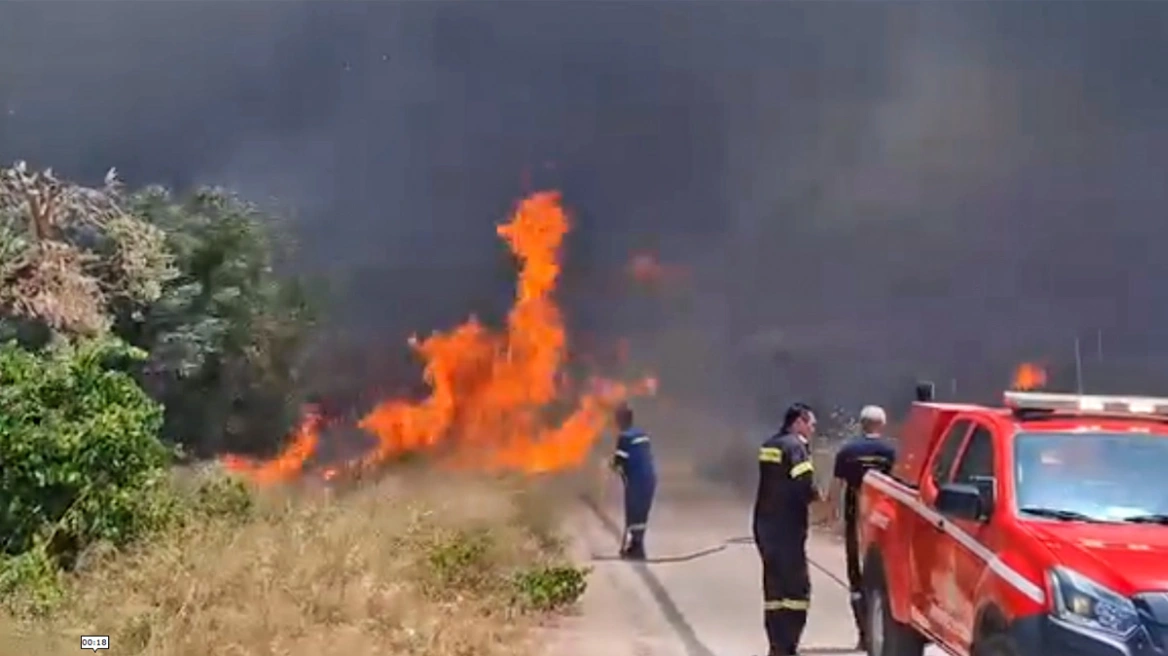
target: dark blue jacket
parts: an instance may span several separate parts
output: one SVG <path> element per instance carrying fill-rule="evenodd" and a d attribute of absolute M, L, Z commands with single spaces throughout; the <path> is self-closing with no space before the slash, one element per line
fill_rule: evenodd
<path fill-rule="evenodd" d="M 795 434 L 778 434 L 764 442 L 759 451 L 759 472 L 758 489 L 754 508 L 753 527 L 755 538 L 764 550 L 777 543 L 804 545 L 808 530 L 810 504 L 818 498 L 810 447 L 805 439 Z"/>
<path fill-rule="evenodd" d="M 656 480 L 656 473 L 651 449 L 649 436 L 638 429 L 633 428 L 620 433 L 618 440 L 613 462 L 625 481 L 625 485 L 631 489 L 641 490 L 650 492 L 655 488 Z"/>
<path fill-rule="evenodd" d="M 896 458 L 896 450 L 889 439 L 881 437 L 860 436 L 849 439 L 840 449 L 835 458 L 833 475 L 844 482 L 845 489 L 844 502 L 844 517 L 849 523 L 855 520 L 858 493 L 863 478 L 867 471 L 875 469 L 884 473 L 890 473 Z"/>

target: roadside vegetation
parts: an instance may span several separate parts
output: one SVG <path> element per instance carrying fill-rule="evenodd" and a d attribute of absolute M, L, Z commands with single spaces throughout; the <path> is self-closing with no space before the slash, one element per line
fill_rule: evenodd
<path fill-rule="evenodd" d="M 0 176 L 0 654 L 76 654 L 80 635 L 109 635 L 116 654 L 515 654 L 529 647 L 527 630 L 547 614 L 569 609 L 584 591 L 587 572 L 568 562 L 554 516 L 557 494 L 530 483 L 405 471 L 341 489 L 313 483 L 261 490 L 223 471 L 209 459 L 225 451 L 263 455 L 280 447 L 308 393 L 305 369 L 321 300 L 308 281 L 280 272 L 288 246 L 277 218 L 223 190 L 203 189 L 181 196 L 157 187 L 128 192 L 111 171 L 100 188 L 82 187 L 17 163 Z"/>

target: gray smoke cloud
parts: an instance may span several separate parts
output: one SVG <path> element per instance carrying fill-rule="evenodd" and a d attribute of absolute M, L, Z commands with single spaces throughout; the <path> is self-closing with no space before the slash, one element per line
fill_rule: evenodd
<path fill-rule="evenodd" d="M 1100 386 L 1104 369 L 1142 372 L 1140 392 L 1162 389 L 1168 298 L 1163 244 L 1168 93 L 1163 76 L 1168 45 L 1161 33 L 1168 7 L 1155 3 L 367 2 L 140 2 L 107 0 L 0 4 L 0 157 L 23 158 L 89 179 L 116 165 L 131 182 L 220 183 L 295 209 L 302 246 L 300 266 L 332 276 L 344 292 L 337 317 L 395 349 L 407 333 L 450 325 L 472 311 L 489 317 L 505 308 L 512 276 L 492 229 L 522 193 L 537 186 L 561 188 L 576 218 L 563 292 L 577 335 L 598 342 L 628 336 L 638 357 L 661 372 L 663 391 L 681 404 L 757 426 L 795 396 L 847 406 L 906 398 L 918 373 L 972 396 L 1000 388 L 1020 359 L 1050 359 L 1063 376 L 1077 335 Z M 631 254 L 645 249 L 686 272 L 676 288 L 657 293 L 634 290 L 621 273 Z"/>

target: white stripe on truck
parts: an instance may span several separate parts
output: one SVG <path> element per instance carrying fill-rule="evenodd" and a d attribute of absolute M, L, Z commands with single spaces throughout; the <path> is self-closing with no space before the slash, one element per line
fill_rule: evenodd
<path fill-rule="evenodd" d="M 864 477 L 866 482 L 910 509 L 917 514 L 942 530 L 984 562 L 997 576 L 1023 594 L 1037 603 L 1043 603 L 1045 599 L 1045 589 L 1008 565 L 996 554 L 942 515 L 926 505 L 918 498 L 916 491 L 879 472 L 871 472 Z"/>

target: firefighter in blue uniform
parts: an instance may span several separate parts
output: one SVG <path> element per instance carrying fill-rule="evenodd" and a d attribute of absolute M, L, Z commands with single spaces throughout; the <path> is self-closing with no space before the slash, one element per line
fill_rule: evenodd
<path fill-rule="evenodd" d="M 819 497 L 815 484 L 809 441 L 816 427 L 816 418 L 811 406 L 797 402 L 786 411 L 781 432 L 764 442 L 759 452 L 760 474 L 753 520 L 754 538 L 762 560 L 764 601 L 764 622 L 769 644 L 768 656 L 795 656 L 805 626 L 810 600 L 810 577 L 806 554 L 810 507 Z"/>
<path fill-rule="evenodd" d="M 861 520 L 858 516 L 857 499 L 860 486 L 866 472 L 873 470 L 890 473 L 896 457 L 895 448 L 889 441 L 881 437 L 886 421 L 886 413 L 880 406 L 869 405 L 863 408 L 860 415 L 861 435 L 845 442 L 835 457 L 832 487 L 829 491 L 828 502 L 834 525 L 838 520 L 841 489 L 842 494 L 845 535 L 846 566 L 851 598 L 851 605 L 859 636 L 858 650 L 866 650 L 868 644 L 866 613 L 859 549 L 859 528 Z"/>
<path fill-rule="evenodd" d="M 612 464 L 621 477 L 624 485 L 624 501 L 625 529 L 621 552 L 622 558 L 640 560 L 645 558 L 644 538 L 656 486 L 656 476 L 649 435 L 634 427 L 634 415 L 630 407 L 623 405 L 615 412 L 615 420 L 619 433 Z"/>

